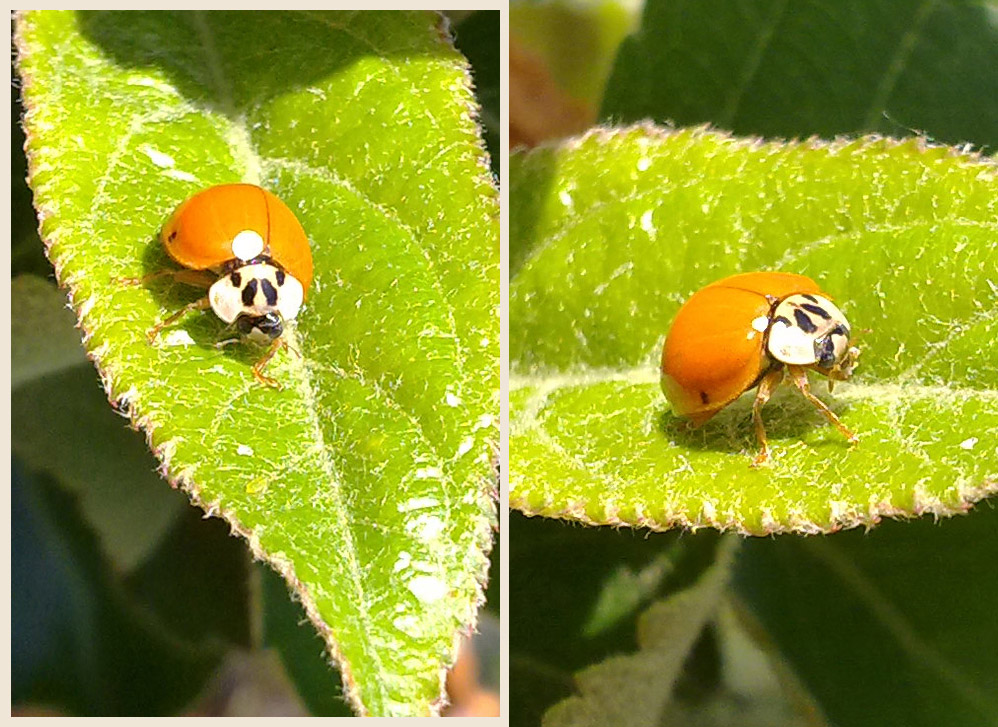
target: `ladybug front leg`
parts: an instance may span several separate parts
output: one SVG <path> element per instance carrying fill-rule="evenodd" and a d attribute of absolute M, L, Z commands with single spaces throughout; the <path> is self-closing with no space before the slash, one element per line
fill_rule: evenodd
<path fill-rule="evenodd" d="M 762 420 L 761 409 L 767 403 L 775 389 L 782 380 L 784 373 L 784 367 L 780 366 L 765 374 L 759 384 L 757 394 L 753 404 L 753 418 L 756 434 L 760 447 L 760 453 L 753 459 L 752 467 L 759 467 L 767 461 L 769 455 L 767 439 L 764 425 Z"/>
<path fill-rule="evenodd" d="M 172 324 L 190 312 L 197 310 L 206 310 L 210 308 L 209 298 L 207 296 L 192 303 L 191 303 L 159 323 L 147 332 L 147 338 L 151 346 L 154 343 L 160 331 L 164 328 Z"/>
<path fill-rule="evenodd" d="M 847 438 L 849 442 L 854 444 L 858 442 L 858 437 L 845 427 L 836 415 L 829 409 L 827 405 L 811 392 L 806 369 L 799 366 L 788 366 L 794 382 L 801 392 L 830 422 L 836 426 L 843 435 Z"/>
<path fill-rule="evenodd" d="M 273 342 L 268 350 L 260 360 L 254 365 L 252 370 L 255 378 L 261 383 L 270 387 L 280 389 L 284 387 L 276 380 L 263 374 L 263 370 L 267 364 L 281 347 L 288 347 L 286 342 L 282 338 L 277 338 Z"/>

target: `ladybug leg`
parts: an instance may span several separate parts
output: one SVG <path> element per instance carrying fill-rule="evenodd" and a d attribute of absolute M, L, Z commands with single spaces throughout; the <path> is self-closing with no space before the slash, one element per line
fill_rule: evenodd
<path fill-rule="evenodd" d="M 217 276 L 206 270 L 178 269 L 180 270 L 161 270 L 136 278 L 127 278 L 119 279 L 120 283 L 128 285 L 142 285 L 150 281 L 162 278 L 171 278 L 174 282 L 207 289 L 215 282 Z"/>
<path fill-rule="evenodd" d="M 270 387 L 280 389 L 284 387 L 276 380 L 263 374 L 263 370 L 267 364 L 281 347 L 288 347 L 286 343 L 283 339 L 279 338 L 274 340 L 267 352 L 257 362 L 252 369 L 254 377 L 261 383 Z"/>
<path fill-rule="evenodd" d="M 190 312 L 197 310 L 207 310 L 211 305 L 207 296 L 188 305 L 162 321 L 148 331 L 147 338 L 150 345 L 154 343 L 159 334 L 162 329 L 174 323 Z"/>
<path fill-rule="evenodd" d="M 768 460 L 768 446 L 766 434 L 761 414 L 761 409 L 769 400 L 773 392 L 782 380 L 785 369 L 781 366 L 764 375 L 759 385 L 756 397 L 753 404 L 753 418 L 756 434 L 760 447 L 760 451 L 751 463 L 754 468 L 760 466 Z"/>
<path fill-rule="evenodd" d="M 806 370 L 802 367 L 796 366 L 788 366 L 790 372 L 795 384 L 800 390 L 803 395 L 833 424 L 847 439 L 851 443 L 856 443 L 859 441 L 857 436 L 850 431 L 828 407 L 828 406 L 811 392 Z"/>

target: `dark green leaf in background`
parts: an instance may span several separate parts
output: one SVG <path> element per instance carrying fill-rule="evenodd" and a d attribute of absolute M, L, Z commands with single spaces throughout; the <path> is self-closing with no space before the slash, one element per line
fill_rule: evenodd
<path fill-rule="evenodd" d="M 649 118 L 685 126 L 708 122 L 738 134 L 789 138 L 866 131 L 902 136 L 921 131 L 942 142 L 998 148 L 998 55 L 993 2 L 886 0 L 819 0 L 802 4 L 783 0 L 745 0 L 709 5 L 693 5 L 665 0 L 647 0 L 640 30 L 622 44 L 604 99 L 601 117 L 618 124 Z M 975 113 L 962 112 L 970 105 Z"/>
<path fill-rule="evenodd" d="M 467 70 L 432 13 L 41 13 L 20 15 L 16 35 L 24 88 L 31 181 L 50 258 L 73 303 L 108 392 L 146 431 L 168 474 L 208 511 L 223 517 L 289 580 L 342 667 L 348 695 L 359 713 L 432 714 L 441 702 L 443 669 L 452 659 L 458 633 L 471 627 L 481 598 L 494 519 L 491 472 L 498 387 L 498 265 L 496 197 L 479 134 Z M 206 185 L 241 180 L 270 187 L 297 212 L 313 244 L 317 276 L 306 308 L 289 338 L 300 355 L 281 353 L 268 370 L 285 384 L 280 392 L 257 385 L 249 370 L 258 353 L 243 345 L 215 348 L 226 333 L 210 315 L 193 316 L 170 328 L 152 348 L 143 336 L 154 323 L 198 296 L 198 292 L 156 283 L 132 287 L 119 281 L 170 266 L 156 240 L 158 228 L 178 202 Z"/>
<path fill-rule="evenodd" d="M 993 568 L 998 559 L 998 512 L 990 501 L 978 505 L 970 516 L 938 522 L 926 517 L 910 523 L 888 522 L 868 534 L 857 530 L 827 538 L 779 537 L 775 543 L 754 538 L 745 543 L 736 572 L 737 586 L 775 643 L 822 706 L 830 724 L 897 727 L 945 725 L 949 727 L 998 726 L 998 624 L 993 616 L 998 590 Z"/>
<path fill-rule="evenodd" d="M 12 494 L 12 545 L 18 556 L 12 563 L 12 660 L 11 701 L 21 707 L 37 705 L 78 714 L 174 714 L 183 709 L 219 661 L 230 638 L 239 638 L 242 623 L 217 608 L 219 592 L 235 594 L 239 583 L 232 566 L 246 565 L 246 555 L 228 536 L 222 522 L 190 531 L 168 557 L 186 559 L 187 577 L 172 591 L 174 611 L 163 610 L 163 600 L 146 600 L 150 593 L 139 580 L 126 581 L 117 565 L 103 555 L 101 545 L 78 506 L 76 498 L 47 475 L 33 476 L 15 459 Z M 232 549 L 202 546 L 218 538 L 232 543 Z M 225 613 L 227 622 L 210 620 Z"/>

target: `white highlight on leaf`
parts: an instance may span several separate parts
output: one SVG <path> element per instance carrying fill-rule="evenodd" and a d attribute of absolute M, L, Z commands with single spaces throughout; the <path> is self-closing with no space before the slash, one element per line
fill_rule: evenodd
<path fill-rule="evenodd" d="M 422 632 L 421 624 L 421 620 L 418 616 L 412 615 L 398 616 L 391 622 L 395 628 L 411 637 L 416 638 L 420 636 Z"/>
<path fill-rule="evenodd" d="M 462 456 L 471 450 L 474 444 L 474 438 L 469 436 L 464 439 L 460 444 L 458 448 L 456 456 L 460 457 Z"/>
<path fill-rule="evenodd" d="M 191 336 L 186 330 L 180 329 L 175 329 L 160 338 L 161 345 L 173 347 L 174 346 L 190 346 L 196 344 Z"/>
<path fill-rule="evenodd" d="M 642 214 L 640 221 L 640 227 L 653 238 L 657 230 L 653 222 L 653 210 L 649 210 Z"/>
<path fill-rule="evenodd" d="M 408 584 L 408 588 L 419 601 L 423 603 L 431 603 L 436 601 L 443 597 L 447 591 L 447 586 L 442 580 L 434 576 L 420 575 L 411 579 Z"/>
<path fill-rule="evenodd" d="M 240 444 L 237 448 L 237 454 L 245 456 L 251 456 L 254 454 L 254 450 L 249 446 L 244 444 Z"/>
<path fill-rule="evenodd" d="M 173 157 L 149 145 L 141 145 L 140 149 L 150 160 L 156 166 L 164 169 L 175 167 L 175 161 Z"/>
<path fill-rule="evenodd" d="M 477 421 L 474 426 L 475 430 L 491 427 L 494 423 L 494 419 L 491 415 L 487 414 L 483 414 Z"/>
<path fill-rule="evenodd" d="M 397 507 L 400 512 L 410 512 L 416 510 L 437 506 L 439 502 L 437 499 L 429 497 L 419 497 L 415 498 L 411 498 L 404 503 L 400 503 Z"/>
<path fill-rule="evenodd" d="M 443 474 L 439 468 L 435 467 L 428 467 L 424 468 L 416 469 L 415 476 L 416 479 L 439 479 Z"/>
<path fill-rule="evenodd" d="M 232 241 L 232 253 L 239 259 L 245 261 L 249 261 L 261 254 L 264 248 L 264 241 L 260 234 L 252 230 L 243 230 L 236 235 Z"/>
<path fill-rule="evenodd" d="M 407 531 L 411 532 L 418 538 L 424 541 L 431 541 L 437 538 L 444 529 L 444 523 L 439 517 L 429 514 L 423 514 L 405 524 Z"/>
<path fill-rule="evenodd" d="M 196 182 L 197 178 L 193 174 L 183 171 L 175 169 L 168 169 L 163 172 L 164 176 L 181 181 L 192 182 Z"/>
<path fill-rule="evenodd" d="M 573 201 L 571 194 L 566 190 L 561 190 L 558 194 L 559 199 L 564 207 L 572 207 Z"/>
<path fill-rule="evenodd" d="M 393 571 L 398 572 L 404 570 L 409 567 L 412 559 L 411 554 L 406 551 L 403 551 L 399 553 L 398 557 L 393 566 Z"/>
<path fill-rule="evenodd" d="M 448 405 L 452 407 L 458 407 L 461 403 L 461 399 L 455 394 L 449 391 L 445 394 L 445 400 Z"/>
<path fill-rule="evenodd" d="M 177 93 L 176 88 L 169 84 L 155 78 L 142 76 L 144 77 L 131 77 L 127 79 L 127 84 L 129 85 L 153 88 L 175 96 Z"/>
<path fill-rule="evenodd" d="M 647 170 L 651 166 L 652 160 L 647 157 L 643 157 L 637 161 L 637 169 L 642 172 Z"/>
<path fill-rule="evenodd" d="M 980 440 L 976 437 L 971 437 L 961 442 L 959 446 L 963 449 L 966 450 L 972 450 L 978 442 Z"/>

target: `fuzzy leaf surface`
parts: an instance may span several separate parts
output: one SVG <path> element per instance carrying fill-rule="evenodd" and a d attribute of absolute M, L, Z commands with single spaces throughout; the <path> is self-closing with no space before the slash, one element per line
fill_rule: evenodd
<path fill-rule="evenodd" d="M 430 13 L 40 12 L 19 15 L 16 38 L 24 87 L 29 173 L 48 254 L 70 297 L 110 398 L 145 430 L 166 474 L 208 512 L 224 517 L 290 583 L 340 666 L 349 700 L 361 715 L 435 714 L 459 633 L 471 627 L 482 596 L 494 511 L 490 493 L 498 383 L 498 272 L 496 195 L 482 146 L 466 63 L 454 50 L 438 16 Z M 312 243 L 316 274 L 307 304 L 282 351 L 267 369 L 284 387 L 272 390 L 255 383 L 250 369 L 261 353 L 247 344 L 215 346 L 230 335 L 212 314 L 189 316 L 163 332 L 155 347 L 145 341 L 148 328 L 202 294 L 159 278 L 136 286 L 120 282 L 172 266 L 156 239 L 160 227 L 177 204 L 203 187 L 237 181 L 257 183 L 274 191 L 298 215 Z"/>
<path fill-rule="evenodd" d="M 958 512 L 998 488 L 998 361 L 987 353 L 998 330 L 998 168 L 993 161 L 913 140 L 786 144 L 740 140 L 698 128 L 674 133 L 643 125 L 615 131 L 599 130 L 565 144 L 514 157 L 511 167 L 511 504 L 525 512 L 600 524 L 716 526 L 757 534 L 781 531 L 822 532 L 876 521 L 883 516 Z M 753 470 L 748 465 L 756 445 L 751 423 L 751 396 L 742 397 L 698 430 L 673 415 L 659 387 L 658 363 L 666 330 L 679 307 L 695 290 L 727 275 L 755 270 L 781 270 L 809 275 L 834 297 L 860 336 L 862 355 L 855 377 L 830 395 L 814 387 L 861 441 L 854 448 L 798 393 L 784 386 L 762 412 L 773 452 L 770 466 Z"/>

